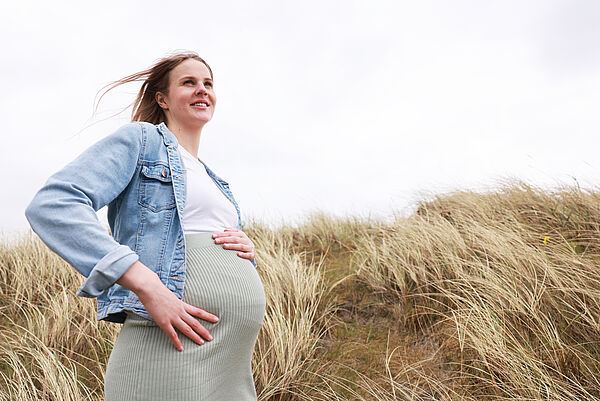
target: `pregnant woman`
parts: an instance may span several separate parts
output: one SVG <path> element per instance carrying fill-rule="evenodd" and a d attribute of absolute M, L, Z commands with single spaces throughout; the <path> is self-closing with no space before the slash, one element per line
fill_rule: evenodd
<path fill-rule="evenodd" d="M 48 246 L 87 278 L 76 294 L 87 297 L 97 297 L 98 319 L 123 323 L 108 362 L 105 378 L 106 401 L 129 401 L 256 400 L 251 364 L 252 353 L 265 311 L 265 297 L 262 283 L 256 271 L 254 246 L 241 227 L 240 211 L 228 184 L 197 157 L 202 128 L 212 118 L 216 102 L 212 71 L 206 62 L 195 53 L 179 53 L 162 59 L 149 69 L 116 81 L 108 90 L 125 83 L 143 81 L 134 105 L 131 122 L 92 146 L 64 168 L 50 177 L 27 208 L 26 215 L 33 229 Z M 112 237 L 98 220 L 95 212 L 106 205 Z"/>

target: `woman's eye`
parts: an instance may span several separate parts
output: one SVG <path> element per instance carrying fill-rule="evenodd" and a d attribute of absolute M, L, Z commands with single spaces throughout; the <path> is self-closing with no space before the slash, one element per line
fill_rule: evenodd
<path fill-rule="evenodd" d="M 204 86 L 211 87 L 213 86 L 212 82 L 206 82 L 204 85 Z"/>
<path fill-rule="evenodd" d="M 195 83 L 192 81 L 194 80 L 186 80 L 185 82 L 184 80 L 184 85 L 191 84 Z"/>

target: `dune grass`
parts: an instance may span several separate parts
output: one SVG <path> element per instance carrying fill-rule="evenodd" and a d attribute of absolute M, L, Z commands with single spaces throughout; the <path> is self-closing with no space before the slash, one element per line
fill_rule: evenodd
<path fill-rule="evenodd" d="M 251 222 L 245 229 L 256 245 L 259 270 L 267 296 L 267 312 L 252 361 L 259 400 L 600 400 L 600 193 L 571 187 L 548 191 L 516 182 L 489 193 L 457 192 L 422 201 L 412 215 L 387 221 L 313 214 L 300 225 L 270 229 L 260 222 Z M 95 320 L 95 302 L 73 295 L 83 279 L 32 235 L 0 245 L 0 400 L 101 400 L 104 367 L 120 326 Z"/>
<path fill-rule="evenodd" d="M 551 194 L 520 183 L 489 194 L 458 193 L 422 203 L 414 215 L 372 235 L 365 235 L 357 241 L 354 259 L 359 279 L 390 302 L 400 305 L 398 321 L 414 334 L 432 329 L 440 341 L 440 352 L 444 355 L 446 371 L 452 378 L 454 390 L 466 389 L 469 394 L 479 399 L 515 399 L 590 400 L 600 398 L 600 347 L 600 270 L 598 263 L 600 208 L 598 193 L 582 191 L 576 188 L 564 188 Z"/>

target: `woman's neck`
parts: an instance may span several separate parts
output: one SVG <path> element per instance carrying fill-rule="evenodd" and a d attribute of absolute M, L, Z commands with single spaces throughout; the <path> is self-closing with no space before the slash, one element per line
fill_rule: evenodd
<path fill-rule="evenodd" d="M 198 153 L 202 126 L 195 130 L 185 128 L 175 123 L 166 122 L 167 128 L 176 136 L 178 143 L 186 149 L 189 153 L 195 157 L 197 157 Z"/>

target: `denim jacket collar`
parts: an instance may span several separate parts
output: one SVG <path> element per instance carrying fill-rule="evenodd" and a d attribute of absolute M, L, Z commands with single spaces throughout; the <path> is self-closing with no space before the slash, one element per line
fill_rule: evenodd
<path fill-rule="evenodd" d="M 157 127 L 160 134 L 162 135 L 164 144 L 167 146 L 173 146 L 178 147 L 178 141 L 176 137 L 168 128 L 164 122 L 161 122 Z"/>

